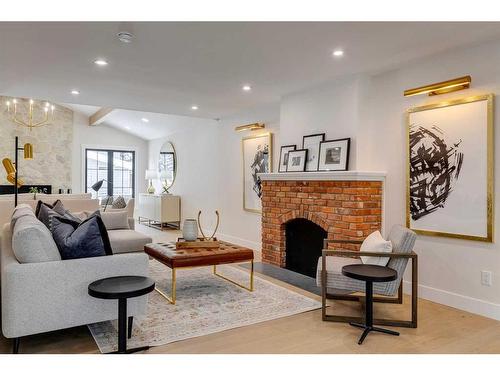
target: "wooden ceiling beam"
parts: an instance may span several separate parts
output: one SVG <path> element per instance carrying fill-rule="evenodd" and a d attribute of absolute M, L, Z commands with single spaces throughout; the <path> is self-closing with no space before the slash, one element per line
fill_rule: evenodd
<path fill-rule="evenodd" d="M 108 108 L 104 107 L 102 108 L 101 108 L 89 117 L 89 126 L 93 126 L 98 125 L 105 121 L 106 117 L 115 109 L 111 108 Z"/>

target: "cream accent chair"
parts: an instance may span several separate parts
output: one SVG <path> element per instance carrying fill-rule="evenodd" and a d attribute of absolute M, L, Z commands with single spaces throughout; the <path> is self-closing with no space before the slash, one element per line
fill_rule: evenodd
<path fill-rule="evenodd" d="M 135 229 L 134 211 L 135 209 L 135 200 L 134 198 L 130 198 L 127 202 L 126 206 L 127 207 L 118 209 L 114 208 L 113 209 L 111 205 L 107 205 L 106 212 L 127 211 L 127 213 L 129 224 L 130 229 Z"/>

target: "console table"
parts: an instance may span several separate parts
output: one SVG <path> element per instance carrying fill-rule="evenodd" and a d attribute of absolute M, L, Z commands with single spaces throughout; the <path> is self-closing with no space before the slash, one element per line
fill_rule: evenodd
<path fill-rule="evenodd" d="M 180 196 L 165 194 L 153 194 L 141 193 L 139 197 L 137 209 L 138 209 L 138 219 L 140 223 L 142 218 L 143 219 L 147 220 L 150 225 L 152 221 L 158 223 L 161 230 L 165 224 L 169 225 L 173 224 L 178 228 L 180 228 L 181 216 L 181 203 Z"/>

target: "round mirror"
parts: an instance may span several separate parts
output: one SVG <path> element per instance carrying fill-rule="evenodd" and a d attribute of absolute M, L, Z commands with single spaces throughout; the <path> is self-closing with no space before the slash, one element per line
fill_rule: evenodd
<path fill-rule="evenodd" d="M 160 151 L 158 167 L 160 181 L 162 182 L 162 193 L 168 193 L 174 182 L 176 177 L 176 167 L 177 163 L 175 149 L 171 142 L 167 141 L 161 148 Z"/>

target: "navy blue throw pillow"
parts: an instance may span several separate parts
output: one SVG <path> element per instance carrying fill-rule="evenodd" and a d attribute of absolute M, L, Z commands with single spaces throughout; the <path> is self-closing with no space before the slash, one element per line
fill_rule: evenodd
<path fill-rule="evenodd" d="M 80 223 L 60 216 L 52 216 L 51 229 L 53 238 L 59 250 L 62 259 L 72 259 L 111 255 L 113 254 L 106 228 L 100 216 L 95 215 Z"/>

